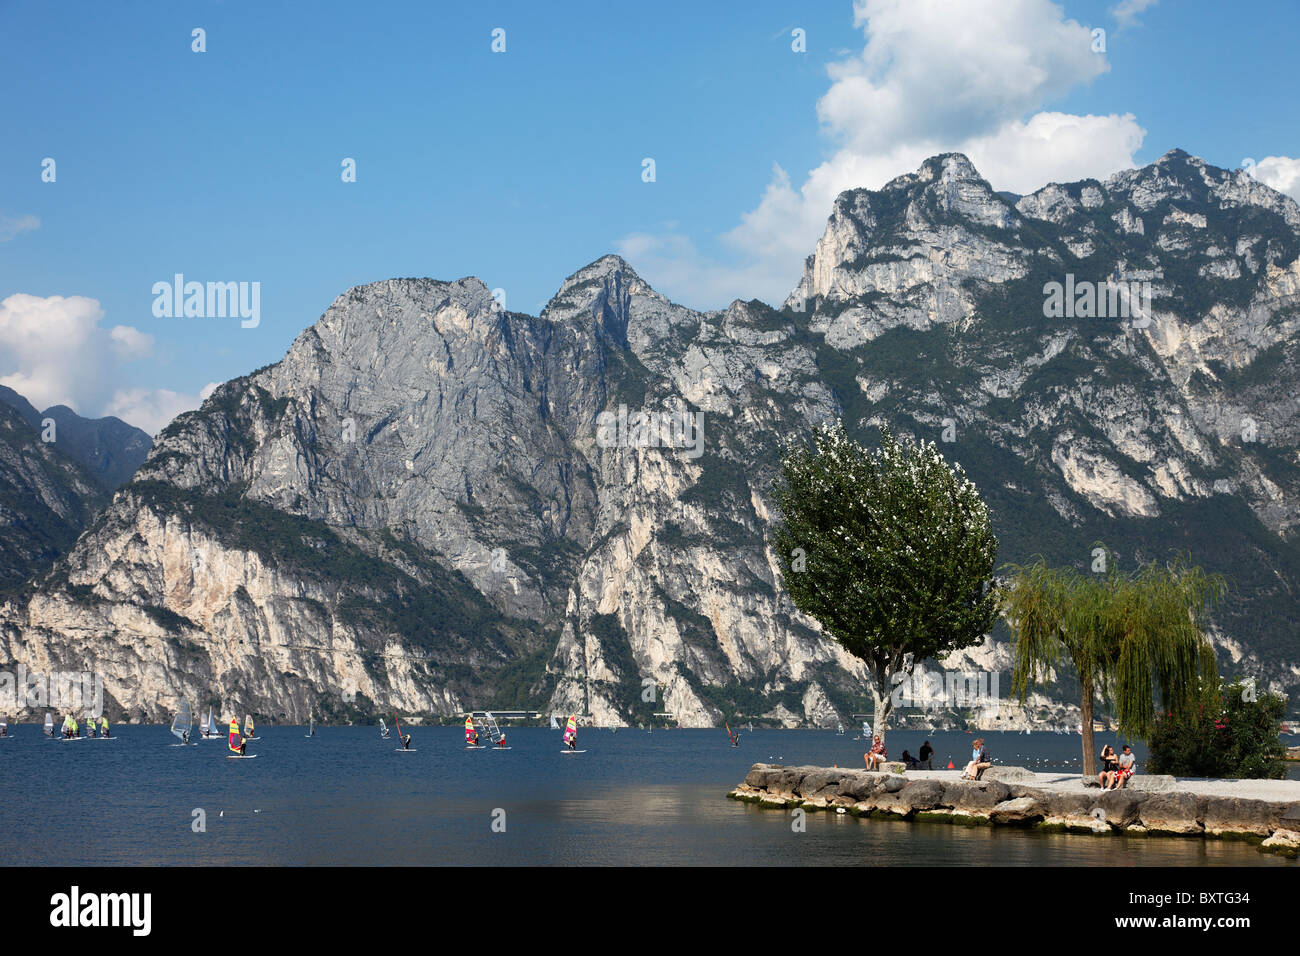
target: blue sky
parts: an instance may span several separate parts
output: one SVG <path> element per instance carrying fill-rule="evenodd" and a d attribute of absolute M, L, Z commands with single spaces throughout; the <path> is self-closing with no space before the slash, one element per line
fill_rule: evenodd
<path fill-rule="evenodd" d="M 210 385 L 270 363 L 347 287 L 394 276 L 477 277 L 506 291 L 508 309 L 536 313 L 568 274 L 609 251 L 621 252 L 655 288 L 690 306 L 714 309 L 739 296 L 778 301 L 793 284 L 839 188 L 878 185 L 940 149 L 965 148 L 995 187 L 1026 191 L 1051 180 L 1105 175 L 1180 147 L 1228 168 L 1255 157 L 1264 181 L 1300 195 L 1300 130 L 1293 96 L 1300 4 L 1130 1 L 1056 4 L 1043 0 L 871 0 L 800 3 L 370 3 L 143 2 L 118 4 L 0 0 L 0 379 L 43 406 L 64 401 L 85 415 L 116 414 L 153 432 Z M 236 319 L 155 317 L 151 286 L 180 272 L 189 280 L 261 282 L 261 322 L 245 330 Z M 1106 30 L 1104 54 L 1086 48 L 1093 27 Z M 357 160 L 357 182 L 339 179 L 344 157 Z M 206 53 L 191 51 L 195 27 L 206 30 Z M 45 157 L 55 159 L 56 182 L 40 179 Z M 795 27 L 806 32 L 806 53 L 791 50 Z M 641 181 L 645 157 L 655 159 L 655 182 Z M 505 53 L 490 49 L 497 27 L 505 29 Z"/>

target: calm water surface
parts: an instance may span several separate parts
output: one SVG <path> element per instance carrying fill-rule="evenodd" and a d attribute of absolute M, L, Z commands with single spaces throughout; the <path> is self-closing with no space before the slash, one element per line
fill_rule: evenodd
<path fill-rule="evenodd" d="M 789 812 L 763 810 L 724 798 L 756 761 L 861 767 L 863 743 L 828 731 L 755 731 L 731 749 L 722 730 L 580 730 L 581 755 L 562 756 L 559 732 L 541 728 L 509 729 L 510 751 L 464 751 L 461 728 L 413 728 L 415 753 L 398 753 L 370 727 L 320 727 L 310 740 L 302 727 L 263 727 L 248 749 L 258 760 L 227 760 L 224 740 L 176 748 L 164 727 L 119 725 L 116 740 L 67 743 L 45 739 L 36 725 L 22 725 L 0 747 L 0 845 L 7 865 L 266 865 L 585 864 L 856 865 L 1296 865 L 1241 844 L 1219 841 L 1056 835 L 1009 829 L 866 820 L 828 813 L 808 813 L 805 833 L 792 832 Z M 1045 770 L 1078 768 L 1078 735 L 985 733 L 997 762 Z M 937 767 L 964 760 L 973 737 L 965 734 L 932 733 Z M 894 730 L 889 737 L 891 754 L 919 748 L 921 735 Z M 206 833 L 193 833 L 194 810 L 206 812 Z M 504 810 L 505 833 L 491 831 L 497 810 Z"/>

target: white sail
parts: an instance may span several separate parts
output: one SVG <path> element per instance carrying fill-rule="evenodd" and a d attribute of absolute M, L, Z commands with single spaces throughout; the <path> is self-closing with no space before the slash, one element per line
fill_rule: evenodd
<path fill-rule="evenodd" d="M 389 733 L 383 718 L 379 718 L 379 724 L 381 732 L 381 737 L 387 737 Z"/>
<path fill-rule="evenodd" d="M 550 729 L 560 729 L 559 725 L 554 714 L 550 715 Z"/>
<path fill-rule="evenodd" d="M 53 714 L 47 712 L 44 723 L 44 734 L 47 736 L 53 736 L 54 730 Z"/>
<path fill-rule="evenodd" d="M 192 726 L 192 714 L 188 700 L 182 700 L 171 726 L 171 733 L 184 741 Z"/>

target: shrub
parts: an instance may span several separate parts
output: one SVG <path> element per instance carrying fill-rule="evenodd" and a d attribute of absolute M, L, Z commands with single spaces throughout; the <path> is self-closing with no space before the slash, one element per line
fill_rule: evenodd
<path fill-rule="evenodd" d="M 1285 712 L 1285 698 L 1274 694 L 1249 694 L 1247 686 L 1238 681 L 1226 686 L 1219 685 L 1206 688 L 1195 702 L 1179 710 L 1158 716 L 1154 732 L 1149 742 L 1150 751 L 1146 769 L 1153 773 L 1166 773 L 1180 776 L 1283 779 L 1286 775 L 1285 749 L 1278 735 L 1278 726 Z"/>

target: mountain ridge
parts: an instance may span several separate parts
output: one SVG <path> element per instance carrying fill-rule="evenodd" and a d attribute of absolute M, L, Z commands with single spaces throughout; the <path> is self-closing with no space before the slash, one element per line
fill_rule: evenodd
<path fill-rule="evenodd" d="M 962 464 L 989 500 L 1008 561 L 1038 552 L 1086 567 L 1099 540 L 1124 564 L 1185 548 L 1195 557 L 1236 562 L 1244 591 L 1214 619 L 1223 661 L 1282 689 L 1300 684 L 1300 668 L 1287 640 L 1300 582 L 1294 518 L 1300 491 L 1300 407 L 1276 383 L 1300 379 L 1300 207 L 1266 187 L 1172 151 L 1144 170 L 1047 187 L 1011 202 L 994 191 L 963 155 L 941 153 L 880 189 L 842 192 L 793 294 L 778 309 L 753 299 L 702 313 L 668 301 L 618 256 L 604 255 L 566 278 L 537 317 L 501 309 L 481 280 L 388 279 L 345 290 L 274 364 L 227 383 L 164 429 L 146 461 L 25 604 L 0 614 L 1 652 L 34 668 L 77 662 L 106 673 L 109 695 L 125 715 L 157 717 L 179 696 L 235 703 L 272 720 L 394 709 L 446 716 L 491 704 L 581 712 L 602 723 L 635 722 L 663 710 L 700 725 L 742 717 L 781 723 L 832 723 L 865 706 L 860 667 L 785 600 L 764 532 L 773 515 L 767 498 L 781 448 L 827 417 L 842 417 L 865 442 L 882 426 L 927 437 L 953 433 L 943 450 Z M 1042 288 L 1075 272 L 1085 279 L 1151 283 L 1151 325 L 1047 318 Z M 697 460 L 665 447 L 602 444 L 596 418 L 619 407 L 700 413 L 707 439 Z M 988 721 L 1065 720 L 1065 686 L 1022 711 L 1007 702 Z M 947 662 L 947 667 L 1006 670 L 1006 642 L 996 638 Z M 1233 439 L 1249 416 L 1257 429 L 1248 443 Z"/>

